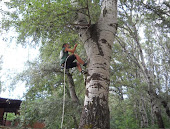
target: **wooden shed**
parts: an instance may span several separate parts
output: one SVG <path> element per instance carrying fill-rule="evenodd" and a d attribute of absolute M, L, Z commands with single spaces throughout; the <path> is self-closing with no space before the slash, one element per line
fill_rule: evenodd
<path fill-rule="evenodd" d="M 21 100 L 11 99 L 4 98 L 0 98 L 0 125 L 3 125 L 4 121 L 3 123 L 4 119 L 4 115 L 5 111 L 7 113 L 15 113 L 15 115 L 20 113 L 17 111 L 21 108 L 20 107 L 22 101 Z"/>

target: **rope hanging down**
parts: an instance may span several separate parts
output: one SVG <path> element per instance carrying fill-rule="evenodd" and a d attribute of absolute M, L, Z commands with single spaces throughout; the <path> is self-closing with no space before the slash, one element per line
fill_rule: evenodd
<path fill-rule="evenodd" d="M 67 60 L 69 56 L 66 58 L 66 60 L 64 64 L 64 88 L 63 101 L 63 110 L 62 115 L 61 128 L 62 129 L 64 119 L 64 115 L 65 101 L 65 78 L 66 64 Z M 88 27 L 84 33 L 81 35 L 84 35 L 88 30 L 91 25 L 89 26 Z M 83 44 L 84 44 L 83 40 L 80 38 L 82 40 Z M 85 78 L 84 76 L 84 80 L 85 82 Z"/>
<path fill-rule="evenodd" d="M 63 89 L 64 87 L 63 100 L 63 110 L 62 115 L 61 128 L 62 129 L 64 119 L 64 115 L 65 101 L 65 78 L 66 64 L 67 60 L 69 56 L 68 56 L 65 61 L 64 66 L 64 85 Z"/>

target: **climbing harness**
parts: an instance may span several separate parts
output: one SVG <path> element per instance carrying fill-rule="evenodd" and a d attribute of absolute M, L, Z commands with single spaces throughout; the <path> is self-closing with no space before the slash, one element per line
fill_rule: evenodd
<path fill-rule="evenodd" d="M 64 66 L 64 85 L 63 89 L 64 87 L 63 100 L 63 110 L 62 115 L 61 128 L 62 129 L 64 119 L 64 115 L 65 101 L 65 79 L 66 67 L 66 63 L 69 56 L 68 56 L 65 61 Z"/>

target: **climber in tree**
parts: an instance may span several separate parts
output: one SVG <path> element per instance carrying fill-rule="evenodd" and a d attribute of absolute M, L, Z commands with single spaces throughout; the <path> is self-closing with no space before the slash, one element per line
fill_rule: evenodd
<path fill-rule="evenodd" d="M 62 50 L 60 52 L 60 63 L 63 68 L 66 60 L 66 69 L 73 68 L 73 67 L 77 67 L 80 72 L 84 74 L 85 74 L 87 73 L 83 70 L 82 69 L 80 65 L 81 63 L 84 67 L 88 64 L 84 62 L 78 55 L 74 53 L 76 49 L 77 45 L 78 44 L 75 44 L 73 49 L 72 50 L 68 43 L 64 43 L 62 47 Z M 78 62 L 74 62 L 75 58 L 77 61 Z M 71 54 L 70 56 L 68 53 L 69 51 Z"/>

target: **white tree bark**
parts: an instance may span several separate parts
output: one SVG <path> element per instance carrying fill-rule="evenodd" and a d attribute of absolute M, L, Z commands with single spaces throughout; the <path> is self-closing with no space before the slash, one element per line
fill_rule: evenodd
<path fill-rule="evenodd" d="M 141 120 L 141 128 L 147 128 L 148 126 L 148 118 L 146 110 L 144 98 L 142 94 L 141 93 L 140 106 Z"/>
<path fill-rule="evenodd" d="M 79 128 L 100 128 L 105 129 L 105 128 L 109 129 L 110 127 L 110 121 L 108 103 L 109 84 L 110 82 L 110 62 L 112 50 L 112 46 L 114 39 L 115 34 L 117 30 L 117 0 L 103 0 L 102 5 L 100 18 L 96 24 L 93 24 L 88 27 L 80 28 L 79 33 L 82 40 L 87 54 L 88 60 L 87 73 L 88 71 L 86 82 L 86 93 L 84 103 L 84 107 L 83 109 L 81 118 Z M 77 20 L 82 22 L 80 23 L 86 24 L 85 17 L 84 19 L 83 14 L 79 14 L 79 20 Z"/>

